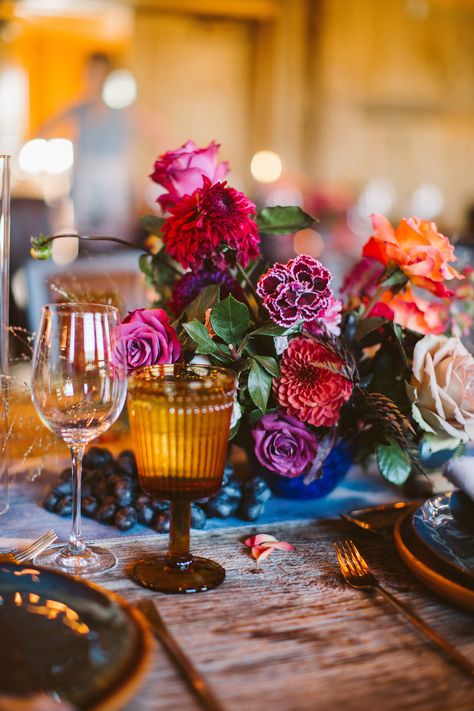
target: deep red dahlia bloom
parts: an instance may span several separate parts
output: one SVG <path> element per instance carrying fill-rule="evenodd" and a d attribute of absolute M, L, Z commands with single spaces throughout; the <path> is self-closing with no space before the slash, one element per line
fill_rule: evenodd
<path fill-rule="evenodd" d="M 282 356 L 280 367 L 282 376 L 274 382 L 274 394 L 279 404 L 287 414 L 297 417 L 301 421 L 314 426 L 334 426 L 337 422 L 342 405 L 351 397 L 353 384 L 341 373 L 344 361 L 325 347 L 321 342 L 305 336 L 293 338 Z"/>
<path fill-rule="evenodd" d="M 190 196 L 186 195 L 170 209 L 171 214 L 163 226 L 163 240 L 167 252 L 185 268 L 199 268 L 207 258 L 217 266 L 222 269 L 227 266 L 227 255 L 220 250 L 226 245 L 235 253 L 235 257 L 245 268 L 249 261 L 260 257 L 258 232 L 256 223 L 253 217 L 256 213 L 256 206 L 242 193 L 227 186 L 226 182 L 211 183 L 205 176 L 203 186 L 195 190 Z"/>

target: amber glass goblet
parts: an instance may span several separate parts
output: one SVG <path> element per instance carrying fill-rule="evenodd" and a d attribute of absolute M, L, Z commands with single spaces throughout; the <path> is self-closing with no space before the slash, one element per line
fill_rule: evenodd
<path fill-rule="evenodd" d="M 132 573 L 137 582 L 147 588 L 167 593 L 187 593 L 204 591 L 218 586 L 225 577 L 225 570 L 216 562 L 190 554 L 189 545 L 191 501 L 214 495 L 221 486 L 227 450 L 227 443 L 236 388 L 236 380 L 233 371 L 211 366 L 176 364 L 144 367 L 131 375 L 128 388 L 128 407 L 131 430 L 137 461 L 140 485 L 144 492 L 159 499 L 171 500 L 169 546 L 167 555 L 136 563 Z"/>

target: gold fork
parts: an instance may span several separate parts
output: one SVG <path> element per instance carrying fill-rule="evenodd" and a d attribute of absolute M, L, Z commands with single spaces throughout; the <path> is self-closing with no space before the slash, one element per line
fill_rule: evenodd
<path fill-rule="evenodd" d="M 56 533 L 52 528 L 49 531 L 39 538 L 31 543 L 8 552 L 0 554 L 0 563 L 22 563 L 32 559 L 33 558 L 44 550 L 58 538 Z"/>
<path fill-rule="evenodd" d="M 435 630 L 424 621 L 406 605 L 381 586 L 371 571 L 352 540 L 346 540 L 334 544 L 341 571 L 347 583 L 354 588 L 371 590 L 380 592 L 385 599 L 391 604 L 437 646 L 445 652 L 460 668 L 471 676 L 474 676 L 474 666 L 469 659 L 462 654 Z"/>

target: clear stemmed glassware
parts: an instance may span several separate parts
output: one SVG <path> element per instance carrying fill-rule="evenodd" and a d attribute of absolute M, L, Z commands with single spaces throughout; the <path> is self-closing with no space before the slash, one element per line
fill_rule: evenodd
<path fill-rule="evenodd" d="M 190 509 L 192 500 L 212 496 L 221 486 L 227 451 L 228 437 L 236 387 L 236 378 L 232 371 L 212 366 L 176 364 L 145 367 L 134 372 L 129 378 L 128 407 L 131 430 L 137 462 L 140 485 L 144 492 L 157 498 L 171 500 L 169 553 L 150 560 L 140 561 L 134 566 L 133 573 L 135 580 L 145 587 L 168 593 L 186 593 L 204 591 L 215 587 L 223 581 L 226 572 L 219 564 L 206 558 L 191 556 L 189 549 Z"/>
<path fill-rule="evenodd" d="M 121 413 L 126 397 L 127 379 L 125 363 L 118 362 L 119 350 L 115 348 L 118 335 L 119 315 L 116 308 L 104 305 L 79 303 L 45 305 L 33 355 L 32 398 L 38 414 L 45 425 L 64 440 L 70 449 L 72 462 L 73 497 L 72 529 L 68 545 L 48 549 L 35 559 L 35 563 L 59 568 L 72 574 L 92 574 L 112 568 L 116 563 L 115 555 L 104 549 L 86 546 L 81 533 L 81 484 L 82 460 L 86 445 L 109 428 Z"/>

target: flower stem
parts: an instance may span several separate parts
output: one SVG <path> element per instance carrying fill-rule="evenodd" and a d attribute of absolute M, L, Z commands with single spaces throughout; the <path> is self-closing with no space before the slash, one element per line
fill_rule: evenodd
<path fill-rule="evenodd" d="M 247 287 L 253 297 L 256 306 L 256 310 L 252 307 L 254 306 L 251 302 L 247 300 L 247 302 L 257 319 L 258 320 L 260 313 L 260 301 L 256 290 L 249 277 L 238 261 L 235 265 L 238 274 L 242 279 L 244 283 L 245 287 Z"/>
<path fill-rule="evenodd" d="M 115 237 L 103 235 L 80 235 L 76 233 L 71 233 L 69 234 L 60 234 L 51 236 L 46 240 L 46 244 L 57 239 L 74 237 L 82 241 L 107 241 L 117 243 L 126 246 L 126 247 L 136 249 L 150 255 L 152 253 L 145 248 L 135 244 L 132 242 Z"/>
<path fill-rule="evenodd" d="M 375 293 L 362 313 L 361 318 L 366 318 L 369 316 L 370 312 L 379 300 L 382 295 L 387 289 L 384 285 L 379 286 Z"/>

